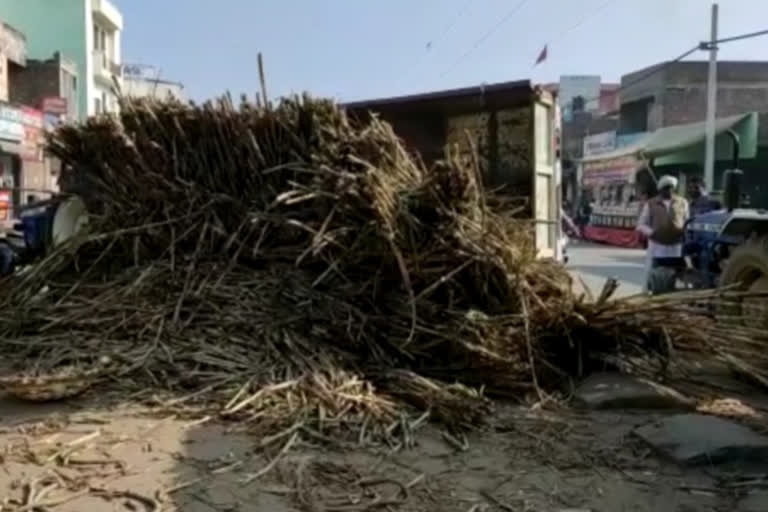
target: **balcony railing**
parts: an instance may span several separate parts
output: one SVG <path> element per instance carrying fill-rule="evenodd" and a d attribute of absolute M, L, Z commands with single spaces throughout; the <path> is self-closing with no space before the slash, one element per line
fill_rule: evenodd
<path fill-rule="evenodd" d="M 95 75 L 111 81 L 113 77 L 122 77 L 122 67 L 118 64 L 112 61 L 105 52 L 99 50 L 93 51 L 94 73 Z"/>

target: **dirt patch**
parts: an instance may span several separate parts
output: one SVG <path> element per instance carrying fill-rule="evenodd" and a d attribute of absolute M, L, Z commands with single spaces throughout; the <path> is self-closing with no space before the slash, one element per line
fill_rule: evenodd
<path fill-rule="evenodd" d="M 629 434 L 636 425 L 655 419 L 650 414 L 583 413 L 503 408 L 489 427 L 463 438 L 427 424 L 411 434 L 408 446 L 361 446 L 355 441 L 332 441 L 321 432 L 299 438 L 288 432 L 280 439 L 267 439 L 227 430 L 227 425 L 147 415 L 147 411 L 74 407 L 70 405 L 28 405 L 6 399 L 0 403 L 3 468 L 0 477 L 3 511 L 57 510 L 63 512 L 131 510 L 136 511 L 328 511 L 351 512 L 373 510 L 464 512 L 471 511 L 544 511 L 570 509 L 672 512 L 736 509 L 739 499 L 748 496 L 755 486 L 736 484 L 755 480 L 755 476 L 717 473 L 713 468 L 684 470 L 659 460 Z"/>

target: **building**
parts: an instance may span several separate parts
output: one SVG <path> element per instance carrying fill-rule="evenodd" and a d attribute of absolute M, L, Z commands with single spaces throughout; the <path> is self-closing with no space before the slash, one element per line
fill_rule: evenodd
<path fill-rule="evenodd" d="M 55 121 L 75 121 L 80 118 L 79 113 L 78 91 L 79 83 L 76 64 L 72 61 L 63 57 L 58 52 L 51 58 L 46 60 L 28 59 L 25 67 L 19 69 L 12 73 L 10 83 L 10 101 L 21 104 L 34 106 L 50 116 L 55 117 Z"/>
<path fill-rule="evenodd" d="M 611 83 L 602 83 L 600 75 L 565 75 L 560 77 L 559 82 L 548 84 L 545 88 L 551 92 L 556 93 L 564 121 L 570 121 L 574 115 L 586 111 L 594 116 L 606 115 L 619 109 L 618 96 L 619 84 Z"/>
<path fill-rule="evenodd" d="M 178 82 L 162 79 L 159 71 L 152 66 L 142 65 L 124 65 L 122 70 L 123 82 L 122 92 L 125 96 L 152 98 L 163 100 L 168 99 L 185 100 L 184 85 Z"/>
<path fill-rule="evenodd" d="M 663 127 L 702 121 L 706 118 L 708 62 L 686 62 L 662 63 L 623 76 L 620 97 L 620 133 L 633 133 L 653 131 Z M 718 63 L 717 117 L 725 117 L 752 111 L 768 111 L 768 62 L 752 62 L 724 61 Z"/>
<path fill-rule="evenodd" d="M 117 97 L 114 91 L 114 84 L 121 86 L 121 40 L 123 21 L 121 12 L 108 0 L 0 0 L 0 17 L 24 33 L 28 41 L 27 51 L 30 58 L 42 61 L 57 53 L 74 62 L 79 80 L 76 88 L 77 96 L 77 111 L 80 117 L 114 111 L 118 108 Z"/>
<path fill-rule="evenodd" d="M 19 207 L 26 202 L 29 196 L 45 196 L 54 185 L 43 151 L 44 114 L 33 105 L 14 103 L 16 78 L 24 72 L 29 62 L 27 58 L 27 39 L 20 31 L 6 23 L 0 23 L 0 95 L 0 225 L 7 227 L 18 213 Z"/>
<path fill-rule="evenodd" d="M 5 22 L 0 25 L 0 68 L 0 101 L 6 102 L 9 101 L 9 76 L 15 71 L 23 68 L 26 64 L 26 36 Z"/>
<path fill-rule="evenodd" d="M 544 88 L 557 95 L 562 115 L 562 153 L 563 199 L 573 207 L 576 201 L 578 182 L 576 167 L 576 161 L 583 157 L 585 149 L 594 146 L 590 141 L 600 142 L 599 146 L 605 150 L 614 149 L 605 143 L 611 139 L 611 132 L 615 135 L 618 124 L 619 98 L 619 83 L 603 83 L 599 75 L 566 75 L 560 77 L 559 82 L 547 84 Z"/>

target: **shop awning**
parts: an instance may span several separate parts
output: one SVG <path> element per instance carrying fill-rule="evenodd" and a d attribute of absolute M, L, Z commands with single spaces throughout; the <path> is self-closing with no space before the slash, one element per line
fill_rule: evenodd
<path fill-rule="evenodd" d="M 632 145 L 611 152 L 585 158 L 581 161 L 587 163 L 633 156 L 647 160 L 654 159 L 654 165 L 664 165 L 703 162 L 706 128 L 704 121 L 688 124 L 665 127 L 649 134 Z M 744 159 L 755 158 L 757 150 L 758 114 L 754 112 L 716 119 L 716 151 L 718 160 L 730 160 L 733 154 L 733 142 L 727 132 L 731 131 L 736 134 L 739 140 L 739 158 Z"/>

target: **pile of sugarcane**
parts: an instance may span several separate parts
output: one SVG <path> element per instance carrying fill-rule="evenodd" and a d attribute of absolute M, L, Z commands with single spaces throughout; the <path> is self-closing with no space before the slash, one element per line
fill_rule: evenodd
<path fill-rule="evenodd" d="M 270 105 L 232 102 L 229 98 L 200 106 L 137 100 L 123 100 L 120 117 L 98 117 L 78 126 L 63 126 L 51 137 L 49 151 L 63 162 L 62 187 L 84 199 L 92 216 L 89 231 L 54 251 L 37 265 L 7 279 L 0 287 L 0 345 L 8 362 L 20 371 L 46 372 L 65 365 L 86 367 L 106 358 L 113 365 L 98 386 L 142 397 L 166 396 L 164 404 L 253 423 L 264 429 L 301 425 L 351 427 L 362 436 L 391 434 L 403 412 L 426 413 L 455 427 L 479 423 L 490 410 L 490 398 L 540 396 L 563 388 L 572 377 L 608 366 L 655 376 L 698 353 L 715 354 L 761 376 L 751 356 L 767 336 L 758 332 L 724 328 L 699 304 L 713 295 L 610 301 L 608 294 L 590 301 L 575 294 L 568 272 L 556 262 L 536 260 L 530 223 L 493 208 L 476 169 L 460 162 L 448 148 L 443 161 L 428 169 L 404 149 L 388 124 L 375 120 L 353 121 L 331 101 L 295 97 Z"/>

